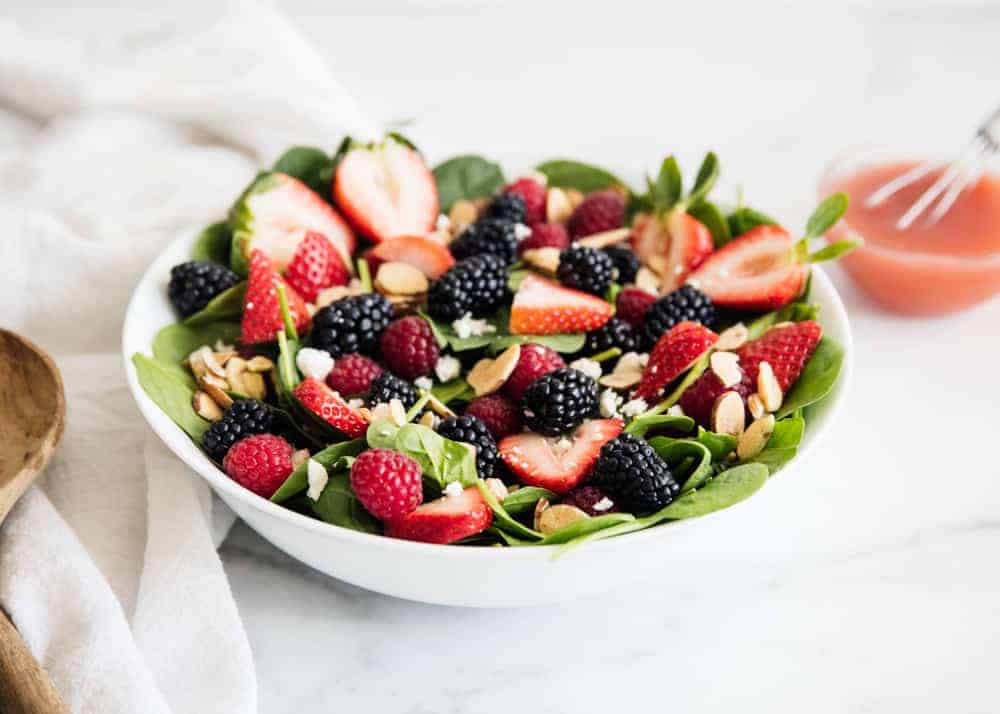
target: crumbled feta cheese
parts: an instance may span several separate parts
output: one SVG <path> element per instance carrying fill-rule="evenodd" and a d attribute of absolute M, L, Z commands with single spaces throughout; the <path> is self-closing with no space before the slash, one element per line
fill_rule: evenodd
<path fill-rule="evenodd" d="M 371 410 L 372 419 L 391 419 L 391 408 L 389 404 L 383 402 L 375 405 Z"/>
<path fill-rule="evenodd" d="M 414 380 L 414 385 L 417 389 L 426 391 L 430 391 L 433 386 L 433 381 L 429 377 L 423 376 Z"/>
<path fill-rule="evenodd" d="M 591 506 L 592 510 L 596 511 L 601 512 L 605 511 L 613 507 L 613 502 L 609 498 L 605 496 L 600 500 L 595 503 Z"/>
<path fill-rule="evenodd" d="M 461 339 L 466 339 L 473 336 L 479 336 L 495 332 L 496 330 L 495 326 L 491 325 L 484 319 L 477 319 L 473 318 L 471 313 L 466 313 L 463 317 L 453 322 L 452 326 L 457 336 Z"/>
<path fill-rule="evenodd" d="M 615 390 L 609 388 L 604 390 L 600 395 L 599 406 L 601 416 L 605 418 L 613 418 L 619 416 L 619 408 L 622 403 L 623 399 Z"/>
<path fill-rule="evenodd" d="M 554 447 L 555 451 L 560 454 L 564 454 L 572 448 L 573 443 L 569 438 L 563 437 L 554 443 Z"/>
<path fill-rule="evenodd" d="M 451 226 L 451 221 L 448 215 L 444 214 L 440 214 L 437 218 L 435 226 L 437 231 L 446 231 L 450 230 Z"/>
<path fill-rule="evenodd" d="M 615 368 L 615 372 L 641 371 L 643 365 L 642 356 L 635 352 L 627 352 L 621 356 Z"/>
<path fill-rule="evenodd" d="M 522 241 L 532 235 L 532 231 L 530 227 L 524 224 L 520 223 L 516 223 L 514 227 L 515 235 L 518 241 Z"/>
<path fill-rule="evenodd" d="M 634 417 L 644 412 L 648 409 L 648 404 L 644 399 L 638 398 L 640 399 L 634 399 L 624 404 L 621 410 L 623 415 L 627 417 Z"/>
<path fill-rule="evenodd" d="M 436 376 L 440 382 L 447 382 L 459 376 L 461 369 L 461 364 L 459 360 L 453 356 L 446 355 L 439 358 L 436 363 L 434 369 Z"/>
<path fill-rule="evenodd" d="M 595 380 L 599 380 L 603 373 L 600 364 L 589 359 L 581 358 L 570 363 L 569 367 L 578 371 Z"/>
<path fill-rule="evenodd" d="M 359 398 L 353 398 L 348 401 L 348 404 L 351 408 L 356 410 L 364 407 L 365 403 L 363 399 Z"/>
<path fill-rule="evenodd" d="M 326 351 L 308 347 L 299 350 L 296 356 L 296 365 L 298 369 L 305 377 L 323 381 L 334 367 L 334 360 Z"/>
<path fill-rule="evenodd" d="M 328 482 L 329 478 L 326 468 L 318 462 L 310 458 L 307 463 L 307 470 L 308 488 L 307 495 L 311 500 L 317 501 Z"/>
<path fill-rule="evenodd" d="M 668 409 L 666 413 L 669 416 L 685 416 L 683 409 L 679 404 L 675 404 Z"/>
<path fill-rule="evenodd" d="M 447 497 L 454 497 L 462 495 L 464 489 L 459 481 L 452 481 L 447 484 L 443 491 L 443 495 Z"/>

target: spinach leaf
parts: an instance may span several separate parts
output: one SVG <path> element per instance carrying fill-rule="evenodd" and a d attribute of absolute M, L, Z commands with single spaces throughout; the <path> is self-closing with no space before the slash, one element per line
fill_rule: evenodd
<path fill-rule="evenodd" d="M 381 528 L 377 520 L 364 510 L 350 486 L 349 473 L 343 472 L 330 477 L 328 482 L 318 500 L 311 504 L 315 514 L 325 522 L 353 530 L 366 533 L 381 533 Z"/>
<path fill-rule="evenodd" d="M 801 442 L 804 432 L 805 422 L 803 417 L 799 413 L 776 422 L 772 435 L 764 448 L 793 448 L 798 447 Z"/>
<path fill-rule="evenodd" d="M 431 388 L 431 394 L 444 404 L 448 404 L 453 401 L 471 401 L 475 395 L 474 391 L 464 378 L 460 377 L 445 383 L 437 383 Z"/>
<path fill-rule="evenodd" d="M 640 438 L 644 437 L 647 432 L 652 428 L 666 428 L 675 429 L 684 432 L 690 432 L 694 427 L 694 421 L 691 417 L 656 414 L 654 415 L 640 416 L 635 419 L 625 427 L 624 431 Z"/>
<path fill-rule="evenodd" d="M 139 353 L 135 353 L 132 358 L 139 383 L 150 398 L 168 417 L 198 443 L 204 433 L 211 424 L 195 412 L 192 405 L 194 391 L 192 387 L 177 376 L 175 372 L 162 363 Z"/>
<path fill-rule="evenodd" d="M 835 260 L 851 252 L 862 244 L 864 241 L 856 240 L 840 240 L 829 244 L 822 248 L 808 255 L 806 259 L 810 263 L 825 262 Z"/>
<path fill-rule="evenodd" d="M 787 393 L 776 417 L 780 419 L 804 407 L 819 401 L 829 394 L 835 385 L 843 365 L 844 349 L 831 338 L 823 337 L 802 373 Z"/>
<path fill-rule="evenodd" d="M 451 324 L 435 320 L 423 311 L 419 311 L 419 315 L 428 323 L 440 347 L 450 347 L 453 351 L 458 352 L 487 347 L 496 337 L 500 330 L 481 335 L 475 335 L 463 338 L 458 336 Z"/>
<path fill-rule="evenodd" d="M 701 486 L 711 475 L 712 454 L 706 446 L 696 441 L 688 439 L 678 439 L 674 440 L 658 437 L 650 441 L 650 445 L 663 460 L 670 466 L 675 478 L 679 483 L 683 483 L 682 493 Z"/>
<path fill-rule="evenodd" d="M 191 315 L 184 320 L 184 324 L 191 326 L 199 326 L 218 321 L 238 319 L 242 316 L 244 298 L 246 290 L 246 281 L 237 284 L 218 294 L 201 310 Z"/>
<path fill-rule="evenodd" d="M 504 186 L 505 180 L 502 170 L 498 164 L 477 155 L 463 155 L 448 160 L 433 169 L 433 174 L 437 185 L 441 210 L 447 213 L 455 202 L 462 199 L 474 199 L 491 196 Z"/>
<path fill-rule="evenodd" d="M 703 224 L 708 229 L 712 236 L 715 248 L 721 247 L 731 240 L 731 233 L 729 224 L 717 206 L 709 201 L 702 201 L 688 208 L 688 213 Z"/>
<path fill-rule="evenodd" d="M 655 180 L 647 179 L 650 194 L 655 208 L 659 211 L 665 211 L 674 207 L 680 200 L 683 189 L 682 178 L 678 163 L 675 157 L 671 155 L 664 159 Z"/>
<path fill-rule="evenodd" d="M 301 146 L 294 146 L 286 151 L 275 163 L 273 170 L 290 175 L 301 180 L 327 201 L 330 197 L 335 165 L 332 157 L 324 151 L 315 147 Z"/>
<path fill-rule="evenodd" d="M 738 440 L 734 436 L 709 431 L 699 427 L 696 439 L 698 442 L 708 448 L 711 453 L 713 461 L 720 461 L 733 452 L 736 448 Z"/>
<path fill-rule="evenodd" d="M 194 378 L 182 364 L 193 351 L 204 345 L 214 345 L 217 340 L 232 344 L 241 332 L 239 323 L 223 321 L 201 325 L 171 324 L 161 329 L 154 338 L 152 345 L 153 357 L 185 384 L 193 388 L 195 384 Z"/>
<path fill-rule="evenodd" d="M 511 270 L 508 276 L 508 290 L 512 293 L 516 293 L 524 279 L 534 271 L 526 269 L 514 269 L 516 270 Z"/>
<path fill-rule="evenodd" d="M 410 423 L 397 427 L 388 419 L 379 419 L 370 425 L 366 434 L 366 439 L 370 447 L 391 449 L 408 455 L 420 464 L 424 477 L 435 490 L 442 490 L 449 482 L 456 481 L 468 487 L 479 481 L 473 452 L 463 444 L 445 438 L 427 426 Z"/>
<path fill-rule="evenodd" d="M 366 432 L 365 438 L 369 447 L 373 449 L 393 449 L 395 444 L 395 438 L 398 428 L 393 422 L 387 419 L 375 419 L 369 426 Z"/>
<path fill-rule="evenodd" d="M 224 220 L 208 225 L 196 239 L 190 256 L 193 260 L 213 262 L 228 266 L 230 248 L 232 241 L 232 232 L 228 222 Z"/>
<path fill-rule="evenodd" d="M 518 335 L 504 334 L 496 336 L 489 344 L 490 353 L 496 354 L 515 344 L 539 343 L 561 353 L 575 353 L 583 348 L 586 338 L 585 333 L 567 333 L 565 334 L 539 335 Z"/>
<path fill-rule="evenodd" d="M 498 530 L 511 535 L 518 539 L 530 541 L 536 541 L 542 539 L 542 534 L 524 525 L 512 517 L 489 490 L 484 481 L 478 480 L 476 484 L 486 502 L 490 507 L 494 514 L 493 526 Z"/>
<path fill-rule="evenodd" d="M 602 168 L 573 160 L 555 159 L 539 164 L 536 169 L 547 177 L 549 186 L 565 188 L 574 188 L 585 194 L 602 189 L 626 185 L 619 178 Z"/>
<path fill-rule="evenodd" d="M 488 528 L 484 533 L 490 534 L 509 546 L 516 546 L 529 545 L 534 543 L 534 541 L 516 537 L 510 533 L 501 529 L 494 525 Z"/>
<path fill-rule="evenodd" d="M 705 200 L 717 181 L 720 171 L 718 159 L 714 152 L 709 151 L 706 155 L 699 169 L 692 189 L 686 200 L 687 205 L 690 206 L 697 204 Z"/>
<path fill-rule="evenodd" d="M 600 531 L 629 522 L 633 522 L 637 519 L 632 514 L 615 512 L 576 521 L 545 536 L 535 545 L 556 545 L 565 544 L 575 540 L 581 539 Z"/>
<path fill-rule="evenodd" d="M 289 398 L 300 383 L 300 376 L 296 364 L 296 356 L 300 348 L 299 341 L 287 338 L 285 329 L 278 332 L 278 351 L 277 370 L 278 382 L 282 395 L 285 399 Z"/>
<path fill-rule="evenodd" d="M 366 444 L 362 438 L 349 441 L 333 444 L 309 457 L 320 464 L 329 471 L 333 470 L 343 458 L 356 456 L 364 450 Z M 303 461 L 292 473 L 272 496 L 270 500 L 277 503 L 282 502 L 308 489 L 308 463 Z"/>
<path fill-rule="evenodd" d="M 503 503 L 504 509 L 509 513 L 517 515 L 533 511 L 538 501 L 543 498 L 552 501 L 557 498 L 556 494 L 544 488 L 530 486 L 526 486 L 510 493 L 505 499 Z"/>
<path fill-rule="evenodd" d="M 726 508 L 747 498 L 761 488 L 768 477 L 768 469 L 762 464 L 749 463 L 740 465 L 724 471 L 707 482 L 700 488 L 682 495 L 655 515 L 659 520 L 674 519 L 683 519 L 701 516 Z"/>
<path fill-rule="evenodd" d="M 837 223 L 847 210 L 849 201 L 847 195 L 843 193 L 835 193 L 823 201 L 815 210 L 807 221 L 806 233 L 803 240 L 807 241 L 812 238 L 818 237 L 824 234 Z"/>
<path fill-rule="evenodd" d="M 749 207 L 740 207 L 728 216 L 727 219 L 731 236 L 735 238 L 747 232 L 753 228 L 763 225 L 778 225 L 777 221 L 766 214 Z"/>

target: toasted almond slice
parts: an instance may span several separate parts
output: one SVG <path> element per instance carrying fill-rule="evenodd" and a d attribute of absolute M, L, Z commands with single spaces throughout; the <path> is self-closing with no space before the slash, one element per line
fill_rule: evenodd
<path fill-rule="evenodd" d="M 435 428 L 435 414 L 432 412 L 424 412 L 419 420 L 419 424 L 431 428 Z"/>
<path fill-rule="evenodd" d="M 263 399 L 266 395 L 267 390 L 265 380 L 263 374 L 256 372 L 245 371 L 241 376 L 242 383 L 245 391 L 243 392 L 249 397 L 256 399 Z"/>
<path fill-rule="evenodd" d="M 443 418 L 448 418 L 456 416 L 456 413 L 445 404 L 432 394 L 428 398 L 428 405 L 434 413 Z"/>
<path fill-rule="evenodd" d="M 546 218 L 549 223 L 561 223 L 566 221 L 572 213 L 574 207 L 571 202 L 570 198 L 563 189 L 556 187 L 548 189 L 546 200 Z"/>
<path fill-rule="evenodd" d="M 752 393 L 747 399 L 747 407 L 751 415 L 754 419 L 758 419 L 766 414 L 767 410 L 764 405 L 763 401 L 758 393 Z"/>
<path fill-rule="evenodd" d="M 586 236 L 577 241 L 577 245 L 598 249 L 602 249 L 622 242 L 627 239 L 631 234 L 631 228 L 625 227 L 624 228 L 614 229 Z"/>
<path fill-rule="evenodd" d="M 636 287 L 654 295 L 658 294 L 660 286 L 660 280 L 659 276 L 647 267 L 643 266 L 638 271 L 635 280 Z"/>
<path fill-rule="evenodd" d="M 666 257 L 659 255 L 652 255 L 647 262 L 648 267 L 657 275 L 660 280 L 658 288 L 662 281 L 670 277 L 670 264 Z"/>
<path fill-rule="evenodd" d="M 227 374 L 225 368 L 220 364 L 211 348 L 207 346 L 203 346 L 200 350 L 200 354 L 207 371 L 221 378 L 225 378 Z"/>
<path fill-rule="evenodd" d="M 419 308 L 423 301 L 424 295 L 416 296 L 407 296 L 387 295 L 386 297 L 393 306 L 395 315 L 400 316 L 414 313 Z"/>
<path fill-rule="evenodd" d="M 537 530 L 545 535 L 550 534 L 577 521 L 589 519 L 591 517 L 582 510 L 574 506 L 562 504 L 557 504 L 545 509 L 541 514 L 538 520 Z"/>
<path fill-rule="evenodd" d="M 229 386 L 224 380 L 209 374 L 205 374 L 199 380 L 199 385 L 211 398 L 217 405 L 223 409 L 227 409 L 233 404 L 233 400 L 225 391 Z"/>
<path fill-rule="evenodd" d="M 429 285 L 426 276 L 415 267 L 407 263 L 395 261 L 391 261 L 382 264 L 379 268 L 375 280 L 375 288 L 384 295 L 411 296 L 427 292 Z"/>
<path fill-rule="evenodd" d="M 406 410 L 400 399 L 392 399 L 389 404 L 389 415 L 392 422 L 401 427 L 407 423 L 406 414 Z"/>
<path fill-rule="evenodd" d="M 266 372 L 274 368 L 275 366 L 272 360 L 262 355 L 257 355 L 247 361 L 245 366 L 248 371 L 259 373 Z"/>
<path fill-rule="evenodd" d="M 574 209 L 580 205 L 586 197 L 580 190 L 573 188 L 564 189 L 572 209 Z"/>
<path fill-rule="evenodd" d="M 720 333 L 719 338 L 716 342 L 715 349 L 723 351 L 733 351 L 738 349 L 745 344 L 748 338 L 748 328 L 741 322 L 733 325 Z"/>
<path fill-rule="evenodd" d="M 204 391 L 199 390 L 195 392 L 192 398 L 192 407 L 197 414 L 209 421 L 214 422 L 222 418 L 223 412 L 219 405 Z"/>
<path fill-rule="evenodd" d="M 470 386 L 474 389 L 476 396 L 481 396 L 495 392 L 507 381 L 516 366 L 520 356 L 520 345 L 513 345 L 508 348 L 495 359 L 483 359 L 476 363 L 468 375 L 467 380 Z"/>
<path fill-rule="evenodd" d="M 356 410 L 360 416 L 368 422 L 371 423 L 374 421 L 375 417 L 371 410 L 366 407 L 361 407 Z"/>
<path fill-rule="evenodd" d="M 599 383 L 603 386 L 617 390 L 626 390 L 638 384 L 641 380 L 641 371 L 631 370 L 619 372 L 617 370 L 609 374 L 603 376 L 599 379 Z"/>
<path fill-rule="evenodd" d="M 711 418 L 713 431 L 738 437 L 745 429 L 745 407 L 743 399 L 737 392 L 727 391 L 718 396 L 713 406 Z"/>
<path fill-rule="evenodd" d="M 203 376 L 208 370 L 204 357 L 206 353 L 211 353 L 211 349 L 206 346 L 202 346 L 191 353 L 188 357 L 186 363 L 188 367 L 197 379 Z"/>
<path fill-rule="evenodd" d="M 779 384 L 774 374 L 772 366 L 768 362 L 764 361 L 759 364 L 758 371 L 757 384 L 758 392 L 763 402 L 765 409 L 769 412 L 775 412 L 781 407 L 783 400 L 783 394 Z"/>
<path fill-rule="evenodd" d="M 736 454 L 742 461 L 757 456 L 764 448 L 773 433 L 775 425 L 775 418 L 771 413 L 753 421 L 738 439 Z"/>
<path fill-rule="evenodd" d="M 712 353 L 710 360 L 710 368 L 715 375 L 725 387 L 730 387 L 739 383 L 742 379 L 743 373 L 739 366 L 739 356 L 733 352 L 717 351 Z"/>
<path fill-rule="evenodd" d="M 456 234 L 461 231 L 464 227 L 476 221 L 479 213 L 475 204 L 471 201 L 462 199 L 455 202 L 450 209 L 448 216 L 451 223 L 452 232 Z"/>
<path fill-rule="evenodd" d="M 540 519 L 545 510 L 549 508 L 549 501 L 543 497 L 536 502 L 533 518 L 533 523 L 535 530 L 539 530 Z"/>
<path fill-rule="evenodd" d="M 509 493 L 507 488 L 503 481 L 497 478 L 489 478 L 485 480 L 485 486 L 494 496 L 501 504 L 506 499 Z"/>
<path fill-rule="evenodd" d="M 304 448 L 296 450 L 293 452 L 291 461 L 294 469 L 307 461 L 310 457 L 310 451 Z"/>
<path fill-rule="evenodd" d="M 230 390 L 242 394 L 249 396 L 249 392 L 243 378 L 246 371 L 246 361 L 239 357 L 233 357 L 227 362 L 225 373 L 226 381 L 228 382 Z"/>
<path fill-rule="evenodd" d="M 553 247 L 544 247 L 542 248 L 526 250 L 522 255 L 522 259 L 526 263 L 543 271 L 552 275 L 555 275 L 558 269 L 561 251 L 557 248 Z"/>

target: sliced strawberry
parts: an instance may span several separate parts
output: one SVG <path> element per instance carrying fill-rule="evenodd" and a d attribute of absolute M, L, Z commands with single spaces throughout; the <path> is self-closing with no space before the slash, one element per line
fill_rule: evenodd
<path fill-rule="evenodd" d="M 459 495 L 445 495 L 438 499 L 424 504 L 400 518 L 386 524 L 386 536 L 429 543 L 442 544 L 451 543 L 484 531 L 492 522 L 494 514 L 477 487 L 473 486 L 464 489 Z"/>
<path fill-rule="evenodd" d="M 238 200 L 229 213 L 233 229 L 232 268 L 239 273 L 245 273 L 249 257 L 254 250 L 260 250 L 268 257 L 279 272 L 283 272 L 292 259 L 307 231 L 315 231 L 325 236 L 335 247 L 349 270 L 356 240 L 349 226 L 331 206 L 299 179 L 278 172 L 267 172 L 259 175 Z"/>
<path fill-rule="evenodd" d="M 699 358 L 707 352 L 718 339 L 718 335 L 699 323 L 685 321 L 677 324 L 663 335 L 654 346 L 639 384 L 635 391 L 636 397 L 648 400 L 657 398 L 664 387 L 690 368 Z"/>
<path fill-rule="evenodd" d="M 601 328 L 611 317 L 614 311 L 607 302 L 596 296 L 562 286 L 556 282 L 530 273 L 522 281 L 513 301 L 510 320 L 510 331 L 514 334 L 535 334 L 540 335 L 585 332 Z"/>
<path fill-rule="evenodd" d="M 366 256 L 373 274 L 383 262 L 403 262 L 417 268 L 430 280 L 438 279 L 453 266 L 455 261 L 449 250 L 439 242 L 422 236 L 399 236 L 375 245 Z"/>
<path fill-rule="evenodd" d="M 564 437 L 552 438 L 529 432 L 507 437 L 501 440 L 498 446 L 502 458 L 510 470 L 525 484 L 546 488 L 560 494 L 568 492 L 580 483 L 590 472 L 599 455 L 602 446 L 619 435 L 623 429 L 624 423 L 619 419 L 589 420 L 577 428 L 569 441 Z"/>
<path fill-rule="evenodd" d="M 822 326 L 813 321 L 803 321 L 797 323 L 771 328 L 756 340 L 747 343 L 738 350 L 741 368 L 756 382 L 760 363 L 765 361 L 769 363 L 782 390 L 786 391 L 796 381 L 815 350 L 822 336 Z"/>
<path fill-rule="evenodd" d="M 786 230 L 778 226 L 761 225 L 756 227 L 717 250 L 696 270 L 689 276 L 689 281 L 709 296 L 716 305 L 742 310 L 772 310 L 784 306 L 801 294 L 808 275 L 808 265 L 802 262 L 796 251 L 795 241 Z"/>
<path fill-rule="evenodd" d="M 303 332 L 307 329 L 310 319 L 305 303 L 299 294 L 280 277 L 273 267 L 271 262 L 263 252 L 256 250 L 251 254 L 241 325 L 241 342 L 245 345 L 275 341 L 276 333 L 284 327 L 277 287 L 283 285 L 287 303 L 297 329 Z"/>
<path fill-rule="evenodd" d="M 349 438 L 358 438 L 367 432 L 368 423 L 358 412 L 353 409 L 335 392 L 322 382 L 312 378 L 308 378 L 301 382 L 292 394 L 307 408 Z"/>
<path fill-rule="evenodd" d="M 315 302 L 318 294 L 323 289 L 337 285 L 346 285 L 349 279 L 349 273 L 340 255 L 332 243 L 321 234 L 313 231 L 307 231 L 285 272 L 284 278 L 307 302 Z"/>
<path fill-rule="evenodd" d="M 642 262 L 650 266 L 663 277 L 662 289 L 669 293 L 681 285 L 692 270 L 700 266 L 713 251 L 714 245 L 711 234 L 704 225 L 678 207 L 663 217 L 645 215 L 636 221 L 632 237 L 633 247 Z"/>
<path fill-rule="evenodd" d="M 392 139 L 386 139 L 383 143 L 351 148 L 343 157 L 338 166 L 333 184 L 333 196 L 336 203 L 359 230 L 376 242 L 403 235 L 421 235 L 431 230 L 438 216 L 439 206 L 436 184 L 433 176 L 420 155 L 412 149 Z"/>

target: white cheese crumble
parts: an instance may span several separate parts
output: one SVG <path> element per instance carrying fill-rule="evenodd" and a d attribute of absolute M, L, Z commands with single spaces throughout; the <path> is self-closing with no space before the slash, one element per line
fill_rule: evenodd
<path fill-rule="evenodd" d="M 532 235 L 532 229 L 528 226 L 524 224 L 520 223 L 516 223 L 514 227 L 515 235 L 518 241 L 522 241 Z"/>
<path fill-rule="evenodd" d="M 602 499 L 595 503 L 591 506 L 592 510 L 596 511 L 601 512 L 605 511 L 613 507 L 613 502 L 607 497 L 603 497 Z"/>
<path fill-rule="evenodd" d="M 599 408 L 601 416 L 605 418 L 613 418 L 619 415 L 619 407 L 621 406 L 623 399 L 615 390 L 609 388 L 604 390 L 600 395 Z"/>
<path fill-rule="evenodd" d="M 634 417 L 644 412 L 648 409 L 648 404 L 644 399 L 638 398 L 640 399 L 634 399 L 624 404 L 621 410 L 623 415 L 627 417 Z"/>
<path fill-rule="evenodd" d="M 484 319 L 477 319 L 473 318 L 471 313 L 466 313 L 463 317 L 453 322 L 452 325 L 457 337 L 461 339 L 466 339 L 473 336 L 479 336 L 495 332 L 496 330 L 495 326 L 491 325 Z"/>
<path fill-rule="evenodd" d="M 558 441 L 555 442 L 554 447 L 555 451 L 560 455 L 565 453 L 571 449 L 574 443 L 569 439 L 565 437 L 561 437 Z"/>
<path fill-rule="evenodd" d="M 355 410 L 359 409 L 363 407 L 365 403 L 363 399 L 359 398 L 353 398 L 348 401 L 348 406 Z"/>
<path fill-rule="evenodd" d="M 418 389 L 426 391 L 430 391 L 433 386 L 433 381 L 429 377 L 423 376 L 414 380 L 414 384 Z"/>
<path fill-rule="evenodd" d="M 298 369 L 305 377 L 315 379 L 322 381 L 327 377 L 333 368 L 334 364 L 334 360 L 327 351 L 307 347 L 300 350 L 296 356 L 296 365 Z"/>
<path fill-rule="evenodd" d="M 436 220 L 435 226 L 437 231 L 449 231 L 451 227 L 451 221 L 448 215 L 444 214 L 439 214 Z"/>
<path fill-rule="evenodd" d="M 443 491 L 443 495 L 446 497 L 454 497 L 462 495 L 464 489 L 459 481 L 452 481 L 447 484 Z"/>
<path fill-rule="evenodd" d="M 644 365 L 641 354 L 634 352 L 625 352 L 619 359 L 614 372 L 621 372 L 640 371 Z"/>
<path fill-rule="evenodd" d="M 327 484 L 329 479 L 328 473 L 325 467 L 314 459 L 310 458 L 307 462 L 308 496 L 312 501 L 317 501 Z"/>
<path fill-rule="evenodd" d="M 461 364 L 459 360 L 453 356 L 446 355 L 439 358 L 436 363 L 434 369 L 436 376 L 440 382 L 447 382 L 459 376 L 461 369 Z"/>
<path fill-rule="evenodd" d="M 589 359 L 581 358 L 570 363 L 569 367 L 582 373 L 596 381 L 602 376 L 602 369 L 600 364 Z"/>
<path fill-rule="evenodd" d="M 668 409 L 666 413 L 669 416 L 685 416 L 683 409 L 679 404 L 675 404 Z"/>

